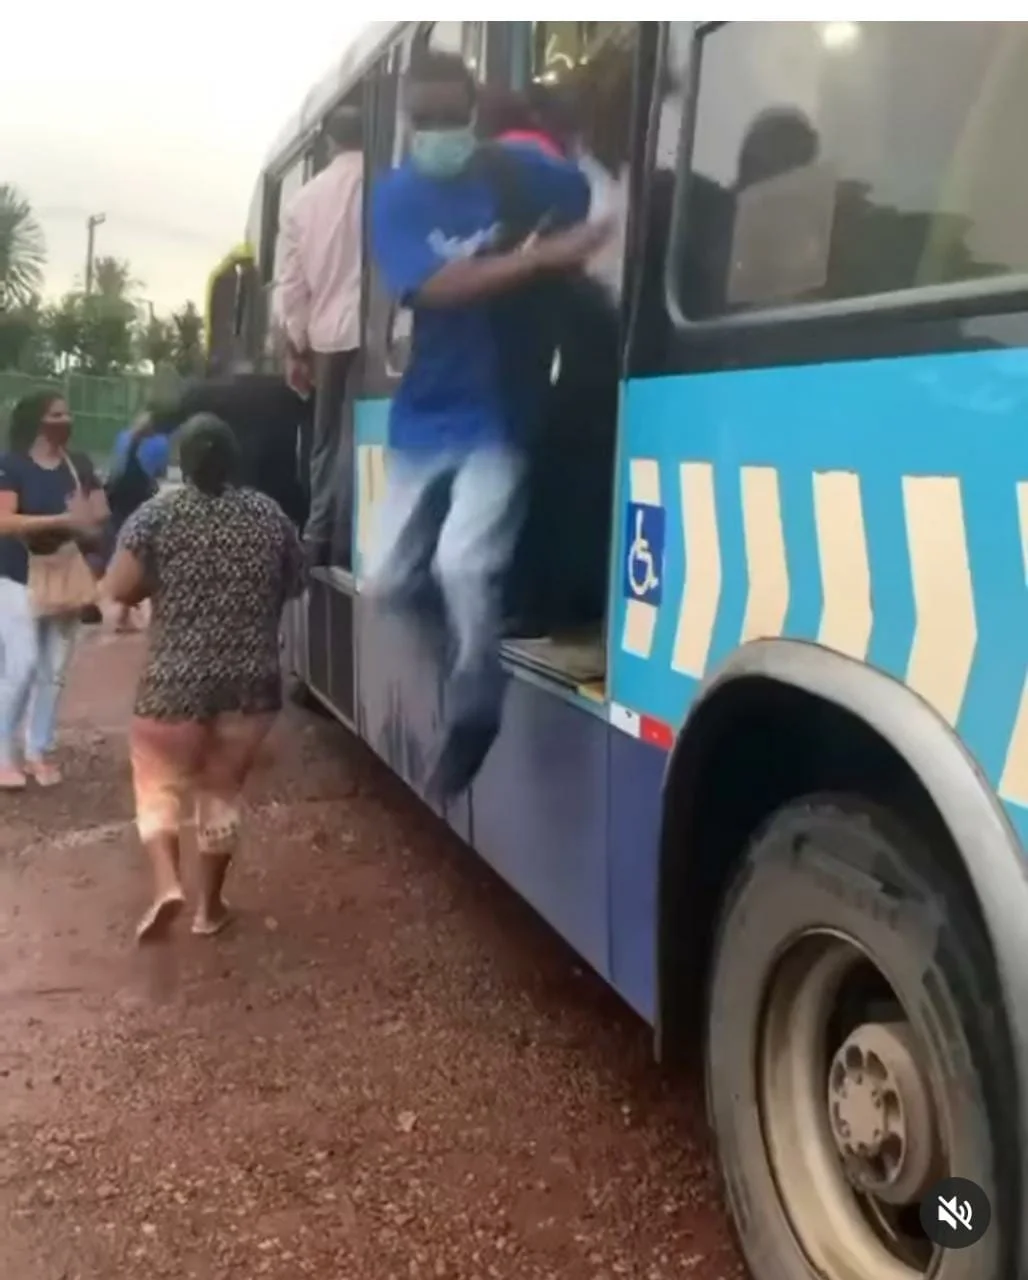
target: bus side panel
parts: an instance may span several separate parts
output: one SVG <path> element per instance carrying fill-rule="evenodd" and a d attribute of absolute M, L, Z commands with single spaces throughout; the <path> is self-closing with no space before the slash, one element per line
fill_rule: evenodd
<path fill-rule="evenodd" d="M 610 774 L 608 797 L 609 843 L 609 878 L 611 937 L 611 983 L 627 1003 L 651 1023 L 656 1015 L 656 945 L 657 895 L 662 783 L 668 756 L 663 748 L 611 729 Z"/>
<path fill-rule="evenodd" d="M 472 788 L 473 844 L 486 861 L 534 907 L 603 977 L 610 978 L 607 864 L 607 818 L 604 801 L 608 778 L 609 724 L 598 715 L 527 680 L 513 677 L 507 689 L 501 732 Z"/>
<path fill-rule="evenodd" d="M 353 570 L 357 583 L 361 581 L 373 534 L 377 508 L 383 496 L 389 432 L 390 399 L 383 397 L 356 399 L 354 406 L 354 497 L 352 519 Z"/>
<path fill-rule="evenodd" d="M 355 631 L 357 678 L 358 729 L 371 748 L 416 792 L 421 795 L 436 742 L 440 718 L 439 681 L 435 660 L 410 622 L 371 607 L 359 593 L 385 483 L 389 414 L 389 399 L 358 399 L 354 408 L 355 494 L 353 517 L 354 574 L 358 587 Z M 468 840 L 470 832 L 467 800 L 452 805 L 445 817 L 461 837 Z"/>
<path fill-rule="evenodd" d="M 604 976 L 609 976 L 606 820 L 602 799 L 606 789 L 609 727 L 603 718 L 532 683 L 514 678 L 509 686 L 501 732 L 468 798 L 458 802 L 445 814 L 450 824 Z M 359 731 L 374 751 L 420 795 L 440 734 L 440 682 L 436 659 L 410 623 L 372 608 L 357 596 Z M 360 588 L 384 487 L 388 436 L 389 400 L 363 399 L 355 405 L 356 495 L 354 515 L 354 569 Z"/>
<path fill-rule="evenodd" d="M 625 570 L 613 613 L 611 644 L 613 702 L 673 727 L 680 724 L 699 681 L 741 643 L 761 636 L 811 640 L 888 672 L 920 694 L 956 729 L 1004 800 L 1023 840 L 1028 833 L 1028 699 L 1022 699 L 1028 665 L 1028 432 L 1028 349 L 1014 348 L 642 378 L 630 382 L 625 399 L 616 553 Z M 661 587 L 650 588 L 650 563 Z"/>

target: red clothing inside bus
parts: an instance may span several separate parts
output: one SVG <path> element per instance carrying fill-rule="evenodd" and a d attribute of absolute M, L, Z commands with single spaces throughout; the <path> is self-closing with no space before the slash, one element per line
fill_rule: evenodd
<path fill-rule="evenodd" d="M 550 136 L 543 132 L 529 129 L 512 129 L 504 132 L 496 140 L 501 143 L 526 144 L 537 146 L 550 156 L 559 160 L 565 159 L 564 153 L 558 145 Z"/>

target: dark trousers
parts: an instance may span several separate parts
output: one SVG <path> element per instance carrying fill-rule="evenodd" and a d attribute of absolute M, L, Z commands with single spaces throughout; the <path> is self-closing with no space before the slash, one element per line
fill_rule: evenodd
<path fill-rule="evenodd" d="M 314 353 L 315 404 L 309 464 L 310 490 L 310 509 L 304 535 L 308 542 L 326 548 L 331 546 L 338 521 L 352 511 L 352 466 L 344 465 L 350 434 L 345 428 L 344 412 L 348 377 L 356 352 L 351 350 L 337 353 Z"/>

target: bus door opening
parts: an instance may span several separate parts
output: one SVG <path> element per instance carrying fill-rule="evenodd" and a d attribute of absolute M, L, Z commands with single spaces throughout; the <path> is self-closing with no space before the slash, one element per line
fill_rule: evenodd
<path fill-rule="evenodd" d="M 559 291 L 554 356 L 547 403 L 529 443 L 528 511 L 508 583 L 506 652 L 509 658 L 565 685 L 602 692 L 605 680 L 605 631 L 611 543 L 621 341 L 621 288 L 624 266 L 624 231 L 637 23 L 532 23 L 531 105 L 550 134 L 578 160 L 589 181 L 593 216 L 613 215 L 617 230 L 611 241 L 583 271 L 563 282 Z"/>

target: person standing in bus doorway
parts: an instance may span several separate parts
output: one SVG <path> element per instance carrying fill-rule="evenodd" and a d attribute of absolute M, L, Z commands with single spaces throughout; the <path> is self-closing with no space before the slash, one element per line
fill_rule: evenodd
<path fill-rule="evenodd" d="M 548 386 L 553 350 L 534 290 L 548 275 L 580 265 L 604 242 L 607 228 L 587 223 L 589 187 L 576 167 L 530 146 L 509 149 L 516 171 L 501 184 L 514 194 L 524 225 L 513 234 L 504 224 L 503 197 L 490 166 L 476 164 L 475 84 L 463 61 L 455 55 L 428 51 L 413 63 L 403 86 L 411 133 L 410 157 L 374 186 L 370 230 L 376 263 L 392 295 L 414 313 L 411 356 L 392 406 L 386 489 L 367 574 L 369 596 L 397 603 L 420 596 L 432 569 L 442 595 L 450 637 L 444 692 L 444 736 L 426 788 L 433 801 L 452 799 L 471 783 L 499 730 L 504 678 L 499 657 L 502 587 L 522 517 L 522 440 Z"/>
<path fill-rule="evenodd" d="M 227 370 L 187 386 L 176 402 L 161 411 L 156 430 L 171 435 L 190 418 L 201 413 L 213 414 L 227 424 L 235 436 L 239 453 L 238 482 L 276 500 L 299 531 L 304 526 L 309 508 L 299 462 L 301 438 L 310 434 L 310 403 L 278 374 L 257 372 L 249 359 L 235 359 Z"/>
<path fill-rule="evenodd" d="M 359 345 L 362 260 L 363 144 L 362 115 L 357 107 L 339 107 L 325 122 L 324 135 L 332 157 L 326 168 L 299 191 L 283 213 L 276 254 L 275 289 L 277 311 L 289 348 L 290 383 L 296 391 L 304 365 L 308 365 L 315 390 L 313 434 L 310 452 L 310 510 L 304 535 L 311 564 L 328 563 L 337 516 L 337 503 L 342 497 L 344 518 L 350 495 L 336 492 L 345 475 L 340 465 L 344 435 L 343 414 L 348 376 Z"/>

